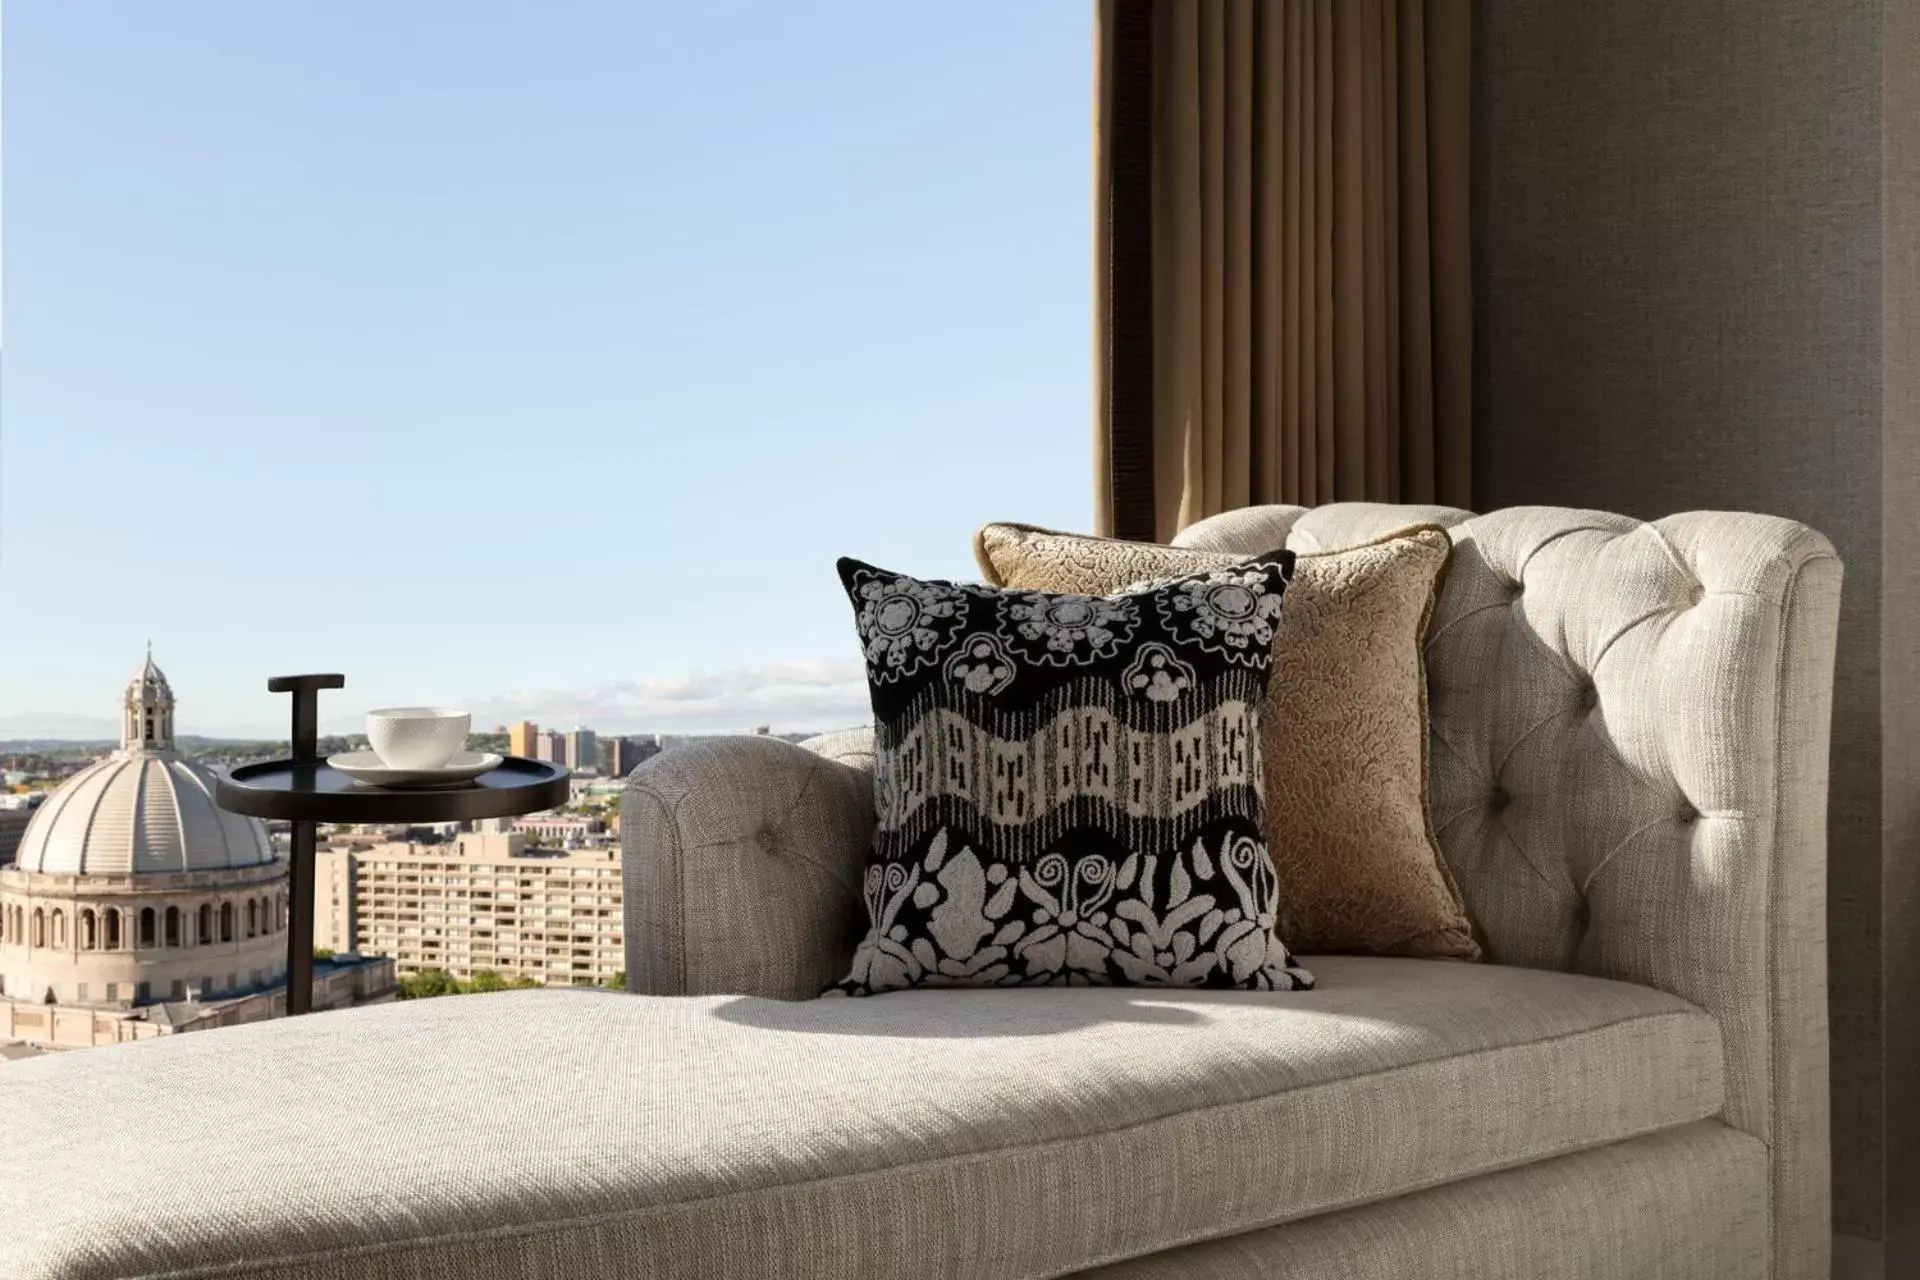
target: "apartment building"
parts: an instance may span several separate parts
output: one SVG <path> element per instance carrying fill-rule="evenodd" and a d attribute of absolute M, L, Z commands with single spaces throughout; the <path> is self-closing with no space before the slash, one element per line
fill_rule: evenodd
<path fill-rule="evenodd" d="M 599 763 L 599 751 L 597 734 L 592 730 L 577 726 L 566 735 L 566 763 L 573 769 L 596 768 Z"/>
<path fill-rule="evenodd" d="M 547 813 L 512 820 L 511 830 L 541 845 L 556 849 L 571 849 L 604 843 L 607 829 L 601 818 Z"/>
<path fill-rule="evenodd" d="M 615 737 L 601 741 L 601 764 L 604 771 L 616 779 L 624 779 L 641 761 L 660 751 L 658 743 L 651 737 L 643 739 L 634 737 Z"/>
<path fill-rule="evenodd" d="M 522 833 L 466 833 L 447 844 L 388 843 L 362 850 L 320 850 L 316 859 L 315 946 L 393 958 L 399 976 L 439 967 L 464 980 L 484 968 L 553 985 L 603 983 L 624 967 L 620 867 L 618 848 L 568 851 L 530 848 Z"/>

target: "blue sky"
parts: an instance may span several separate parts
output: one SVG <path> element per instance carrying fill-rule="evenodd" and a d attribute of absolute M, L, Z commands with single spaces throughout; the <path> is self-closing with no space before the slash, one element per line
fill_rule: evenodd
<path fill-rule="evenodd" d="M 286 714 L 263 682 L 280 671 L 344 670 L 349 686 L 322 705 L 329 727 L 352 727 L 369 707 L 420 700 L 472 706 L 482 723 L 517 715 L 619 730 L 828 727 L 864 717 L 850 614 L 832 568 L 841 553 L 928 576 L 973 576 L 969 535 L 990 518 L 1085 528 L 1090 520 L 1090 10 L 1077 0 L 931 4 L 278 0 L 274 3 L 39 2 L 8 5 L 3 40 L 5 384 L 0 385 L 0 737 L 103 728 L 148 635 L 180 698 L 183 732 L 271 732 Z"/>

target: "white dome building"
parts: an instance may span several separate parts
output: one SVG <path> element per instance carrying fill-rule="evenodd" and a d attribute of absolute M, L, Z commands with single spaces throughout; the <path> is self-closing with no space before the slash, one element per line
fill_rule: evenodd
<path fill-rule="evenodd" d="M 89 1019 L 83 1044 L 159 1033 L 162 1026 L 203 1017 L 202 1006 L 266 991 L 285 982 L 286 870 L 258 820 L 225 813 L 213 804 L 213 772 L 179 756 L 174 747 L 174 696 L 150 655 L 125 688 L 121 747 L 63 783 L 37 810 L 22 837 L 14 864 L 0 871 L 0 1037 L 71 1043 L 71 1035 L 54 1036 L 55 1020 Z M 146 1021 L 150 1029 L 95 1026 L 99 1014 L 111 1022 Z"/>
<path fill-rule="evenodd" d="M 204 767 L 179 758 L 173 747 L 173 697 L 168 681 L 149 657 L 127 686 L 123 703 L 122 749 L 73 776 L 46 800 L 23 836 L 14 863 L 22 870 L 55 875 L 123 876 L 170 872 L 221 871 L 263 866 L 276 859 L 260 821 L 226 813 L 213 805 L 213 773 Z"/>

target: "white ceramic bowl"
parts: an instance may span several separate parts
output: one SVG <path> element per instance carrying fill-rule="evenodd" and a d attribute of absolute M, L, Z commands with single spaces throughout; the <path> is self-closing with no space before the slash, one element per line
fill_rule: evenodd
<path fill-rule="evenodd" d="M 388 767 L 396 769 L 436 769 L 445 765 L 465 744 L 470 728 L 470 713 L 457 709 L 433 707 L 396 707 L 373 710 L 367 714 L 367 735 L 371 749 Z"/>

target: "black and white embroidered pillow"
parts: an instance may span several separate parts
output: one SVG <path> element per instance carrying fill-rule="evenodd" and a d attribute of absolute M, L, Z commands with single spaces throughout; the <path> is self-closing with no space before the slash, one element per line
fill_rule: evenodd
<path fill-rule="evenodd" d="M 1283 989 L 1313 985 L 1273 932 L 1276 879 L 1263 831 L 1256 722 L 1293 555 L 1276 554 L 1099 598 L 917 580 L 845 558 L 837 566 L 856 613 L 875 716 L 876 833 L 863 887 L 872 925 L 840 990 L 860 994 L 924 985 L 1117 984 Z"/>

